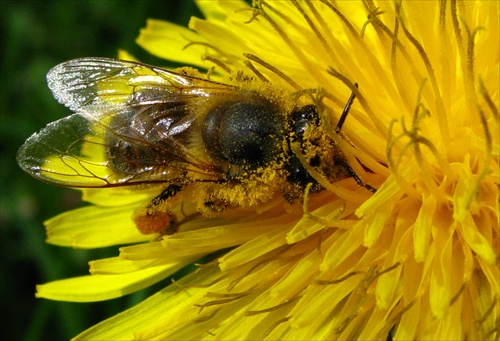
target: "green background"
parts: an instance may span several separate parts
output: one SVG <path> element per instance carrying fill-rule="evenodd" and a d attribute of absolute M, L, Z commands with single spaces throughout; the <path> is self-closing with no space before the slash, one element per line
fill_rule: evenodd
<path fill-rule="evenodd" d="M 116 0 L 90 1 L 63 0 L 55 1 L 35 0 L 27 1 L 1 0 L 0 17 L 1 54 L 0 107 L 0 163 L 0 273 L 1 330 L 0 335 L 3 340 L 67 340 L 89 327 L 137 303 L 169 282 L 164 281 L 156 286 L 132 295 L 104 302 L 92 303 L 78 303 L 58 302 L 34 298 L 35 284 L 88 274 L 88 261 L 118 255 L 117 247 L 97 250 L 84 250 L 64 248 L 46 244 L 43 221 L 57 214 L 82 205 L 78 192 L 41 183 L 22 171 L 15 162 L 15 153 L 29 135 L 39 130 L 48 123 L 69 114 L 69 110 L 55 101 L 46 85 L 45 75 L 50 68 L 63 61 L 86 56 L 117 57 L 117 49 L 126 49 L 142 61 L 160 66 L 167 63 L 148 54 L 133 42 L 148 18 L 167 20 L 186 25 L 191 15 L 202 16 L 190 0 L 170 0 L 156 1 L 136 0 L 120 1 Z"/>

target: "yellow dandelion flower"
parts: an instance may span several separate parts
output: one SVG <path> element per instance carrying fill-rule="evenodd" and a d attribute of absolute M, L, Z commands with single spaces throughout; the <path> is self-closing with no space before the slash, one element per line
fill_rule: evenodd
<path fill-rule="evenodd" d="M 499 1 L 271 1 L 259 0 L 251 7 L 241 1 L 197 2 L 206 19 L 192 18 L 188 28 L 150 19 L 138 39 L 139 44 L 154 55 L 209 71 L 205 75 L 186 68 L 178 71 L 182 79 L 138 64 L 123 62 L 117 74 L 131 80 L 128 70 L 134 70 L 134 82 L 98 82 L 90 58 L 78 75 L 94 78 L 100 87 L 91 91 L 105 99 L 92 107 L 102 111 L 114 98 L 119 104 L 135 92 L 153 103 L 159 91 L 190 77 L 213 83 L 214 91 L 225 91 L 217 85 L 222 83 L 267 95 L 272 103 L 295 103 L 316 108 L 322 124 L 298 143 L 298 137 L 289 139 L 289 155 L 297 155 L 298 168 L 312 178 L 301 193 L 276 193 L 287 186 L 281 171 L 260 166 L 243 185 L 167 187 L 167 200 L 158 197 L 158 186 L 115 187 L 135 164 L 124 162 L 120 173 L 109 174 L 100 167 L 109 160 L 102 135 L 114 124 L 114 117 L 103 115 L 95 126 L 71 123 L 79 128 L 66 132 L 67 141 L 50 140 L 54 145 L 34 174 L 58 182 L 69 181 L 59 170 L 72 168 L 75 185 L 89 181 L 109 183 L 113 188 L 84 190 L 84 199 L 94 205 L 68 212 L 46 222 L 50 243 L 85 248 L 124 244 L 118 257 L 91 262 L 91 275 L 39 285 L 37 297 L 80 302 L 103 300 L 125 295 L 160 281 L 181 268 L 217 251 L 213 260 L 130 309 L 83 332 L 76 339 L 371 339 L 472 339 L 498 339 L 500 331 L 499 214 L 500 153 L 499 78 Z M 335 178 L 313 160 L 319 154 L 322 161 L 339 156 L 349 165 Z M 93 98 L 75 99 L 70 91 L 59 95 L 59 101 L 79 109 Z M 340 115 L 351 93 L 356 96 L 341 130 L 336 131 Z M 232 208 L 214 200 L 212 209 L 201 209 L 203 190 Z M 55 151 L 69 154 L 78 145 L 78 159 L 63 157 L 47 158 Z M 182 177 L 191 168 L 169 174 L 147 173 L 150 180 L 159 176 Z M 202 146 L 189 151 L 199 160 L 206 160 Z M 67 145 L 74 135 L 85 135 L 85 143 Z M 114 61 L 98 59 L 99 67 L 106 63 L 110 70 L 118 70 Z M 155 229 L 176 217 L 168 233 Z M 209 182 L 205 177 L 208 168 L 201 168 L 195 180 Z M 122 151 L 136 157 L 143 149 L 126 148 Z M 159 87 L 138 91 L 154 80 Z M 153 234 L 140 234 L 137 227 L 149 228 Z M 144 180 L 142 173 L 125 181 Z M 18 158 L 26 166 L 26 152 Z M 64 85 L 77 88 L 78 80 Z M 40 175 L 40 169 L 53 171 Z M 121 59 L 133 59 L 124 53 Z"/>

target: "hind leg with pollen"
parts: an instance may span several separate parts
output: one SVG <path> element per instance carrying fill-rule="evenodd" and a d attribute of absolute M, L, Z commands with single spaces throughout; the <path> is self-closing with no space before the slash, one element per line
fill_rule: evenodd
<path fill-rule="evenodd" d="M 132 218 L 138 229 L 142 234 L 149 234 L 160 233 L 166 235 L 174 234 L 177 229 L 177 219 L 175 215 L 168 210 L 168 203 L 169 199 L 176 195 L 182 188 L 182 186 L 177 184 L 171 184 L 161 193 L 149 202 L 135 211 Z"/>

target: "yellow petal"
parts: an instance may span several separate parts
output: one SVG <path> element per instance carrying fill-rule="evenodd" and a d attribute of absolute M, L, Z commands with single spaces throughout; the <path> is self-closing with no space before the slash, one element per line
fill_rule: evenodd
<path fill-rule="evenodd" d="M 44 223 L 47 230 L 47 242 L 55 245 L 75 247 L 76 248 L 95 248 L 122 244 L 135 243 L 149 240 L 151 237 L 140 234 L 131 219 L 132 213 L 137 205 L 127 206 L 110 207 L 94 206 L 89 206 L 66 212 L 48 220 Z"/>
<path fill-rule="evenodd" d="M 154 284 L 170 275 L 186 265 L 188 263 L 174 263 L 172 264 L 149 268 L 130 273 L 110 275 L 99 275 L 85 276 L 56 281 L 37 286 L 37 297 L 63 301 L 76 302 L 92 302 L 105 300 L 123 296 L 145 288 Z"/>
<path fill-rule="evenodd" d="M 199 56 L 205 55 L 207 48 L 202 44 L 206 43 L 206 40 L 194 32 L 184 27 L 175 24 L 157 20 L 148 19 L 146 28 L 142 29 L 140 35 L 135 42 L 152 54 L 167 60 L 189 65 L 196 66 L 202 68 L 208 68 Z"/>

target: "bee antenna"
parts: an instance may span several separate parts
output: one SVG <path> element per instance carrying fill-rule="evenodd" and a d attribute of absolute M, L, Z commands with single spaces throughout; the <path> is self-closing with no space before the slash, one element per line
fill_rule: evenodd
<path fill-rule="evenodd" d="M 355 98 L 355 94 L 356 93 L 352 92 L 342 112 L 342 114 L 339 120 L 336 128 L 335 131 L 337 134 L 341 132 L 340 131 L 346 119 L 349 112 L 351 106 Z M 353 85 L 357 88 L 358 88 L 358 84 L 356 83 Z"/>

